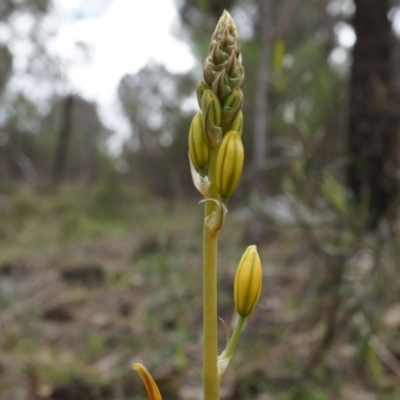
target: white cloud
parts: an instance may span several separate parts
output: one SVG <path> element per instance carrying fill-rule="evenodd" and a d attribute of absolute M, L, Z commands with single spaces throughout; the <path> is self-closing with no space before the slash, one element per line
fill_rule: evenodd
<path fill-rule="evenodd" d="M 53 48 L 66 62 L 65 70 L 73 90 L 88 98 L 98 102 L 103 119 L 117 131 L 118 135 L 115 141 L 120 141 L 128 135 L 128 127 L 119 115 L 116 99 L 116 91 L 120 78 L 127 73 L 135 73 L 150 60 L 164 63 L 172 72 L 182 72 L 193 67 L 194 59 L 187 44 L 178 41 L 171 33 L 172 25 L 178 17 L 177 12 L 171 0 L 58 0 L 59 13 L 64 13 L 64 22 L 59 29 Z M 88 53 L 83 52 L 81 44 L 87 47 Z M 113 147 L 119 147 L 113 143 Z"/>
<path fill-rule="evenodd" d="M 73 86 L 78 88 L 84 94 L 102 101 L 112 98 L 120 78 L 126 73 L 135 73 L 151 59 L 164 63 L 170 69 L 177 72 L 187 70 L 193 66 L 193 58 L 187 45 L 182 42 L 178 42 L 170 33 L 172 23 L 177 17 L 175 8 L 170 1 L 150 0 L 143 1 L 135 0 L 114 0 L 106 11 L 101 17 L 80 19 L 61 30 L 58 36 L 59 48 L 64 55 L 75 60 L 70 60 L 70 71 L 69 75 Z M 79 52 L 76 44 L 80 42 L 86 44 L 91 50 L 91 59 L 86 62 L 79 60 Z"/>

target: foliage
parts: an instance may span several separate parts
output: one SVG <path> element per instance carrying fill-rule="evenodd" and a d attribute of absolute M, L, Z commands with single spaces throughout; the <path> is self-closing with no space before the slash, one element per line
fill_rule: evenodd
<path fill-rule="evenodd" d="M 183 195 L 190 182 L 190 175 L 185 167 L 187 163 L 187 128 L 189 124 L 191 112 L 191 94 L 194 81 L 191 74 L 183 75 L 175 75 L 166 70 L 162 65 L 150 64 L 134 76 L 128 75 L 122 78 L 119 87 L 119 95 L 125 114 L 130 122 L 132 134 L 122 153 L 122 158 L 129 164 L 129 171 L 126 175 L 129 180 L 136 184 L 148 186 L 154 193 L 168 195 Z"/>
<path fill-rule="evenodd" d="M 201 352 L 197 334 L 201 324 L 201 262 L 196 238 L 200 235 L 199 219 L 193 217 L 200 207 L 189 200 L 174 205 L 125 186 L 126 195 L 119 195 L 116 186 L 109 186 L 109 198 L 115 196 L 115 203 L 125 204 L 119 214 L 100 212 L 96 191 L 80 187 L 62 187 L 55 197 L 13 185 L 3 185 L 0 198 L 1 209 L 0 234 L 0 357 L 1 371 L 0 397 L 26 399 L 32 389 L 27 371 L 34 370 L 39 387 L 51 399 L 52 393 L 69 393 L 76 387 L 75 399 L 138 398 L 143 386 L 129 371 L 130 363 L 153 359 L 148 366 L 160 384 L 160 390 L 174 399 L 200 384 L 195 378 L 183 379 L 198 375 L 197 361 Z M 261 305 L 248 320 L 232 362 L 233 366 L 223 378 L 223 387 L 231 398 L 250 399 L 265 395 L 277 400 L 291 399 L 298 395 L 331 400 L 335 398 L 354 400 L 355 393 L 385 400 L 396 398 L 396 374 L 385 362 L 387 351 L 395 355 L 399 348 L 399 283 L 394 277 L 398 269 L 394 252 L 399 238 L 393 243 L 384 231 L 376 247 L 372 238 L 364 238 L 357 249 L 350 251 L 342 292 L 345 302 L 338 315 L 337 338 L 331 350 L 324 353 L 325 361 L 311 372 L 307 367 L 310 355 L 318 348 L 331 290 L 318 286 L 323 265 L 313 238 L 327 251 L 338 250 L 331 239 L 345 240 L 348 231 L 337 228 L 327 237 L 330 227 L 321 226 L 308 235 L 297 224 L 281 226 L 268 221 L 268 238 L 259 249 L 261 257 L 267 261 L 269 274 L 261 297 Z M 219 289 L 220 293 L 219 315 L 228 322 L 232 317 L 233 268 L 240 255 L 243 239 L 241 233 L 247 224 L 233 208 L 222 236 Z M 94 286 L 86 286 L 85 281 L 64 281 L 63 274 L 72 268 L 89 268 L 88 263 L 104 270 L 105 278 Z M 134 349 L 140 349 L 141 359 L 131 359 Z M 378 249 L 381 260 L 374 264 L 374 251 Z M 153 318 L 161 308 L 165 310 L 160 319 Z M 253 359 L 252 366 L 244 365 L 244 359 Z M 220 336 L 220 349 L 225 345 L 225 337 Z"/>
<path fill-rule="evenodd" d="M 47 53 L 47 41 L 51 34 L 44 23 L 53 3 L 48 0 L 0 0 L 0 27 L 6 39 L 0 45 L 0 398 L 54 398 L 63 395 L 86 400 L 138 398 L 143 386 L 129 371 L 129 364 L 146 360 L 167 399 L 196 395 L 199 353 L 198 334 L 201 325 L 199 245 L 198 208 L 187 198 L 195 195 L 187 168 L 187 130 L 196 104 L 193 84 L 199 79 L 200 69 L 184 74 L 175 74 L 152 62 L 136 74 L 127 74 L 119 84 L 118 97 L 131 131 L 120 155 L 110 155 L 106 144 L 113 134 L 104 126 L 95 103 L 72 94 L 76 109 L 71 114 L 71 127 L 63 181 L 52 186 L 57 141 L 64 122 L 63 110 L 67 94 L 59 73 L 59 63 Z M 365 203 L 357 205 L 346 181 L 348 108 L 349 50 L 341 45 L 340 30 L 351 22 L 354 10 L 350 0 L 319 0 L 271 2 L 272 15 L 268 105 L 268 156 L 264 175 L 270 197 L 258 199 L 251 190 L 255 94 L 258 83 L 259 29 L 262 23 L 257 1 L 176 0 L 182 24 L 176 28 L 179 36 L 187 39 L 199 61 L 208 50 L 208 35 L 224 7 L 238 20 L 245 69 L 243 142 L 246 154 L 241 190 L 233 201 L 222 237 L 219 315 L 226 321 L 232 321 L 233 266 L 248 235 L 250 216 L 255 213 L 262 226 L 259 250 L 268 270 L 259 308 L 247 322 L 233 362 L 235 373 L 225 375 L 223 389 L 229 399 L 345 399 L 398 399 L 399 309 L 399 238 L 396 218 L 382 220 L 375 232 L 364 231 L 369 212 Z M 104 271 L 96 287 L 82 280 L 64 280 L 65 269 L 79 268 Z M 13 49 L 19 40 L 28 40 L 31 60 L 21 69 Z M 22 38 L 12 24 L 22 16 L 34 21 Z M 338 48 L 346 59 L 341 65 L 331 56 Z M 158 321 L 153 316 L 161 307 L 165 312 Z M 391 2 L 393 16 L 398 9 L 398 0 Z M 138 348 L 144 359 L 131 359 Z M 242 367 L 246 358 L 254 360 L 251 366 Z M 225 336 L 220 336 L 219 348 L 225 345 Z"/>

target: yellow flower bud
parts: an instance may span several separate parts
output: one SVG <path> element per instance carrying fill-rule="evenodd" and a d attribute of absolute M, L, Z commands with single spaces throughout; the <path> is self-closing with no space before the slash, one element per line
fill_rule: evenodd
<path fill-rule="evenodd" d="M 194 166 L 198 169 L 204 168 L 208 165 L 209 161 L 209 148 L 205 132 L 204 115 L 199 111 L 194 117 L 191 124 L 189 132 L 189 152 L 190 158 Z"/>
<path fill-rule="evenodd" d="M 216 188 L 223 200 L 225 200 L 232 195 L 235 190 L 240 179 L 243 168 L 244 160 L 244 150 L 240 135 L 237 131 L 229 131 L 223 138 L 217 154 L 216 167 L 216 178 L 215 182 Z"/>
<path fill-rule="evenodd" d="M 250 315 L 254 309 L 259 299 L 262 286 L 262 268 L 256 245 L 252 245 L 247 248 L 240 261 L 236 272 L 234 284 L 234 297 L 236 312 L 241 316 L 246 317 Z"/>

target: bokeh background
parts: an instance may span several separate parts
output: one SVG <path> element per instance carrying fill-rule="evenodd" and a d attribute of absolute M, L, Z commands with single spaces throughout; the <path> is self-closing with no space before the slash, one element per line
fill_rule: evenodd
<path fill-rule="evenodd" d="M 219 279 L 219 314 L 231 327 L 235 319 L 232 293 L 234 272 L 241 255 L 248 244 L 257 244 L 263 262 L 264 286 L 258 309 L 249 319 L 235 355 L 221 383 L 222 400 L 371 400 L 400 399 L 400 247 L 399 216 L 400 55 L 400 2 L 396 0 L 145 0 L 0 0 L 0 398 L 6 400 L 117 400 L 146 399 L 142 382 L 130 366 L 134 361 L 145 364 L 158 382 L 164 399 L 201 400 L 202 273 L 201 268 L 202 205 L 191 181 L 187 156 L 188 127 L 196 109 L 195 85 L 202 77 L 202 62 L 207 54 L 210 37 L 224 8 L 235 18 L 241 39 L 246 78 L 244 88 L 244 140 L 246 161 L 240 186 L 229 204 L 229 211 L 220 241 Z M 220 350 L 225 346 L 225 331 L 220 325 Z"/>

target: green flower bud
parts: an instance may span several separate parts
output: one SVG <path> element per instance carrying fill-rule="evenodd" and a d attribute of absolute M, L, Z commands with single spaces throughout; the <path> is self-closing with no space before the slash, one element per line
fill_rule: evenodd
<path fill-rule="evenodd" d="M 226 50 L 234 50 L 238 57 L 240 53 L 239 37 L 236 25 L 233 19 L 229 13 L 225 10 L 219 21 L 211 38 L 210 47 L 210 51 L 218 42 L 221 48 L 221 51 L 224 51 L 229 54 L 232 52 Z"/>
<path fill-rule="evenodd" d="M 236 273 L 234 283 L 234 299 L 236 312 L 241 316 L 246 317 L 252 313 L 260 297 L 262 285 L 262 268 L 260 259 L 255 245 L 252 245 L 247 248 L 240 261 Z"/>
<path fill-rule="evenodd" d="M 211 121 L 213 125 L 217 126 L 221 126 L 221 120 L 222 114 L 220 102 L 218 96 L 211 90 L 205 90 L 203 93 L 200 107 L 205 114 L 208 113 Z M 211 107 L 210 105 L 211 102 Z"/>
<path fill-rule="evenodd" d="M 232 195 L 235 190 L 240 179 L 243 168 L 244 160 L 244 148 L 239 133 L 236 131 L 229 131 L 223 138 L 217 154 L 216 167 L 216 179 L 215 183 L 217 191 L 221 196 L 223 201 Z"/>
<path fill-rule="evenodd" d="M 241 108 L 243 104 L 243 94 L 240 88 L 235 88 L 224 101 L 223 103 L 223 107 L 226 108 L 237 110 L 241 109 Z"/>
<path fill-rule="evenodd" d="M 203 74 L 205 82 L 216 92 L 221 100 L 234 88 L 243 84 L 244 76 L 244 69 L 242 65 L 239 38 L 236 26 L 234 21 L 228 12 L 224 11 L 212 36 L 209 48 L 210 52 L 203 65 Z M 222 71 L 227 75 L 223 80 L 223 85 L 219 82 L 217 91 L 215 88 L 215 81 L 219 78 Z M 225 86 L 229 86 L 227 91 Z"/>
<path fill-rule="evenodd" d="M 209 56 L 212 61 L 213 64 L 216 65 L 220 65 L 226 62 L 226 55 L 221 49 L 220 45 L 217 41 L 214 46 L 211 48 L 210 49 L 210 54 Z"/>
<path fill-rule="evenodd" d="M 229 76 L 233 75 L 238 72 L 239 67 L 240 69 L 239 64 L 235 51 L 232 51 L 228 60 L 226 63 L 225 68 L 226 72 L 228 75 Z"/>
<path fill-rule="evenodd" d="M 226 75 L 225 70 L 223 70 L 217 74 L 212 84 L 212 90 L 217 94 L 220 99 L 224 99 L 231 93 L 231 89 L 229 85 L 229 80 L 227 76 Z"/>
<path fill-rule="evenodd" d="M 201 107 L 204 113 L 205 125 L 205 130 L 207 139 L 210 147 L 214 147 L 218 145 L 221 141 L 222 135 L 222 131 L 220 127 L 221 123 L 221 118 L 222 114 L 220 102 L 217 95 L 211 90 L 205 90 L 202 97 L 201 103 Z"/>
<path fill-rule="evenodd" d="M 194 117 L 191 124 L 189 132 L 189 152 L 190 158 L 194 166 L 198 169 L 203 169 L 208 166 L 209 160 L 209 146 L 207 140 L 205 131 L 204 116 L 202 112 L 198 112 Z"/>
<path fill-rule="evenodd" d="M 237 131 L 242 137 L 243 123 L 243 112 L 240 110 L 236 115 L 233 121 L 225 128 L 225 132 L 232 130 Z"/>
<path fill-rule="evenodd" d="M 201 101 L 203 94 L 205 90 L 210 89 L 210 88 L 204 81 L 200 81 L 197 85 L 196 89 L 196 93 L 199 106 L 201 109 Z"/>
<path fill-rule="evenodd" d="M 215 71 L 215 67 L 207 58 L 203 65 L 203 76 L 205 81 L 207 85 L 212 86 L 215 79 L 218 74 L 219 73 Z"/>
<path fill-rule="evenodd" d="M 224 101 L 222 109 L 222 126 L 226 126 L 228 124 L 233 121 L 237 114 L 241 110 L 243 103 L 243 94 L 240 88 L 235 88 Z"/>
<path fill-rule="evenodd" d="M 229 83 L 229 84 L 232 89 L 238 87 L 242 87 L 245 79 L 244 67 L 240 64 L 238 67 L 238 69 L 235 74 L 232 74 L 232 75 L 228 77 Z"/>

